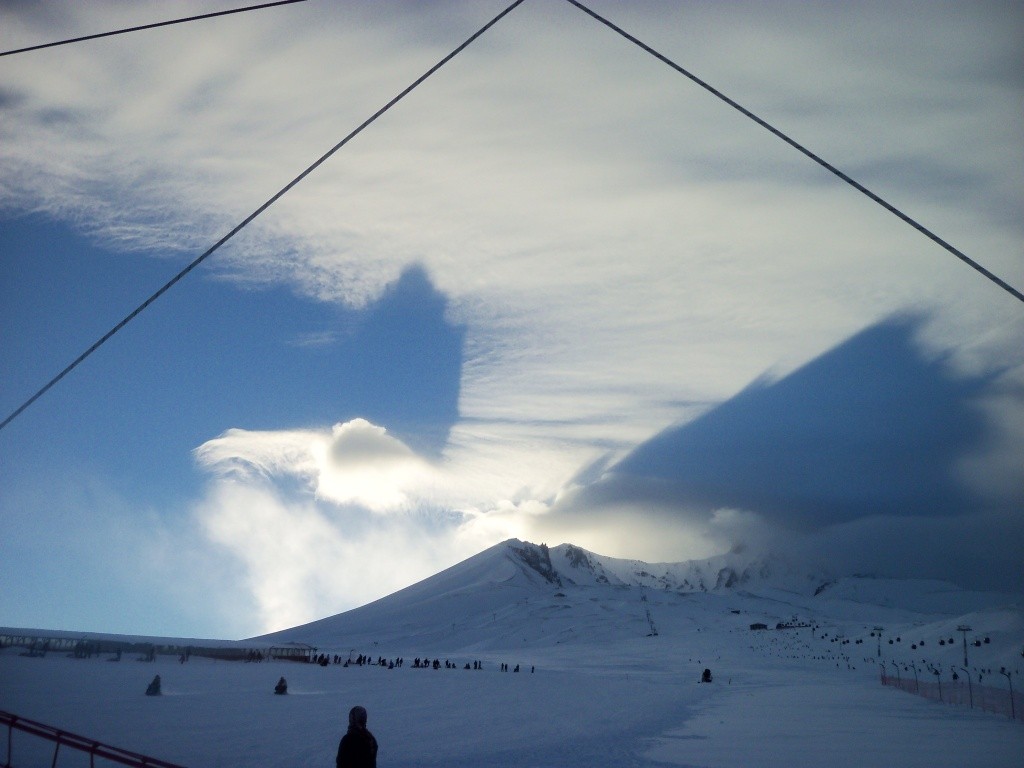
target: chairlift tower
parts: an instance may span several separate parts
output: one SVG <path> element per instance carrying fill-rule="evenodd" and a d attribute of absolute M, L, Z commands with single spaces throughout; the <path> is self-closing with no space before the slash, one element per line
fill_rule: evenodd
<path fill-rule="evenodd" d="M 642 593 L 641 599 L 644 604 L 645 615 L 650 628 L 650 632 L 648 636 L 658 636 L 658 632 L 653 621 L 645 593 Z"/>
<path fill-rule="evenodd" d="M 1014 695 L 1012 683 L 1012 671 L 1001 668 L 999 672 L 1007 678 L 1009 687 L 1011 711 L 1011 720 L 1016 720 L 1015 706 L 1014 701 Z"/>
<path fill-rule="evenodd" d="M 973 630 L 969 625 L 962 624 L 957 627 L 957 631 L 961 632 L 963 637 L 963 645 L 964 657 L 963 666 L 968 668 L 968 656 L 966 638 L 966 633 Z"/>

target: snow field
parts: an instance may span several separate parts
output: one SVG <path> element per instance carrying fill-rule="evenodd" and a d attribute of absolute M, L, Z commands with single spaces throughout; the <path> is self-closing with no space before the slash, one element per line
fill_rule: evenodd
<path fill-rule="evenodd" d="M 970 649 L 972 667 L 988 667 L 1013 669 L 1020 681 L 1023 620 L 1019 602 L 1000 596 L 965 593 L 942 583 L 844 580 L 820 594 L 794 592 L 764 584 L 754 591 L 689 592 L 658 590 L 620 584 L 555 584 L 516 555 L 522 543 L 496 547 L 413 587 L 358 609 L 245 643 L 305 643 L 330 656 L 404 657 L 404 668 L 326 666 L 288 662 L 243 663 L 158 656 L 155 662 L 74 659 L 54 653 L 30 659 L 9 648 L 0 651 L 0 709 L 143 754 L 197 768 L 330 766 L 352 705 L 363 704 L 380 745 L 380 768 L 569 768 L 671 766 L 702 768 L 806 767 L 1017 768 L 1024 763 L 1024 727 L 1005 718 L 927 700 L 880 685 L 875 624 L 884 625 L 883 661 L 937 665 L 945 671 L 963 659 L 956 627 L 969 622 L 974 636 L 992 641 Z M 15 768 L 49 765 L 54 746 L 15 733 Z M 146 697 L 143 691 L 155 674 L 161 674 L 164 696 Z M 415 669 L 415 657 L 440 658 L 441 669 Z M 804 625 L 793 629 L 750 631 L 754 623 Z M 60 768 L 88 764 L 86 756 L 61 755 Z M 273 687 L 282 674 L 289 682 L 288 696 L 274 696 Z M 715 674 L 711 685 L 697 683 L 705 666 Z M 519 673 L 499 671 L 502 663 L 522 665 Z M 480 660 L 484 670 L 462 668 Z M 659 632 L 651 632 L 647 611 Z"/>
<path fill-rule="evenodd" d="M 644 755 L 655 765 L 694 766 L 717 768 L 784 765 L 788 768 L 903 766 L 910 768 L 1019 767 L 1024 750 L 1024 728 L 1005 719 L 948 706 L 880 686 L 870 675 L 855 673 L 847 675 L 792 670 L 772 670 L 760 678 L 718 688 L 714 697 L 683 727 L 665 732 Z"/>
<path fill-rule="evenodd" d="M 370 712 L 370 727 L 381 743 L 380 767 L 469 766 L 696 766 L 718 768 L 765 765 L 862 767 L 882 764 L 927 768 L 962 766 L 1018 766 L 1024 751 L 1024 728 L 1007 720 L 935 703 L 880 686 L 874 669 L 817 668 L 751 651 L 738 663 L 708 662 L 717 675 L 712 685 L 697 684 L 698 666 L 683 659 L 684 672 L 668 669 L 649 654 L 611 658 L 600 645 L 535 653 L 538 671 L 500 672 L 500 658 L 485 658 L 483 670 L 452 669 L 400 668 L 320 666 L 285 662 L 254 664 L 193 659 L 184 664 L 165 656 L 152 663 L 73 659 L 52 654 L 45 659 L 20 657 L 11 648 L 0 653 L 0 706 L 20 715 L 125 748 L 194 767 L 330 765 L 350 707 L 362 703 Z M 49 765 L 53 746 L 15 733 L 15 766 Z M 155 673 L 162 676 L 164 696 L 147 698 L 142 692 Z M 289 680 L 289 695 L 273 696 L 273 685 L 282 674 Z M 739 655 L 739 635 L 725 639 L 727 655 Z M 69 752 L 62 754 L 59 766 L 87 765 Z M 571 655 L 580 659 L 579 670 L 545 668 L 566 666 Z M 659 656 L 658 638 L 646 638 L 649 651 Z"/>
<path fill-rule="evenodd" d="M 381 744 L 380 766 L 485 765 L 595 765 L 618 754 L 627 764 L 639 738 L 684 721 L 690 708 L 709 693 L 709 689 L 658 674 L 543 671 L 499 672 L 500 662 L 485 661 L 483 670 L 360 667 L 320 666 L 280 662 L 255 664 L 194 659 L 185 664 L 161 658 L 152 663 L 79 660 L 51 655 L 44 659 L 19 657 L 8 650 L 0 655 L 3 707 L 20 715 L 138 752 L 190 766 L 263 766 L 330 765 L 351 706 L 360 703 L 370 711 L 370 727 Z M 142 693 L 154 674 L 162 675 L 163 696 L 147 697 Z M 289 681 L 289 695 L 274 696 L 271 689 L 281 674 Z M 15 758 L 34 739 L 15 733 Z M 52 744 L 41 750 L 52 755 Z"/>

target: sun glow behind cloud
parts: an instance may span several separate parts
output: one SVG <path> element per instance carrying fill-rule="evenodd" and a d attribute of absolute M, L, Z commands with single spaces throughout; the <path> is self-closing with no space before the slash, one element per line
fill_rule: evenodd
<path fill-rule="evenodd" d="M 333 426 L 330 442 L 314 449 L 321 469 L 316 494 L 337 503 L 357 503 L 377 513 L 405 506 L 409 501 L 406 491 L 428 476 L 430 468 L 400 441 L 388 435 L 384 428 L 375 426 L 364 420 L 358 420 Z"/>
<path fill-rule="evenodd" d="M 470 474 L 425 461 L 385 430 L 359 418 L 321 431 L 252 432 L 235 429 L 196 448 L 197 461 L 214 476 L 195 512 L 199 525 L 213 543 L 228 550 L 244 564 L 248 585 L 261 614 L 260 632 L 279 629 L 319 618 L 324 606 L 353 607 L 414 582 L 501 539 L 525 534 L 524 520 L 547 511 L 542 502 L 500 500 L 490 506 L 452 511 L 443 506 L 457 497 L 467 499 L 475 493 L 472 485 L 459 485 L 458 476 Z"/>
<path fill-rule="evenodd" d="M 409 506 L 409 491 L 436 482 L 438 471 L 399 440 L 364 419 L 356 419 L 334 425 L 329 432 L 310 430 L 263 432 L 233 429 L 197 448 L 195 453 L 200 464 L 218 476 L 247 480 L 254 478 L 298 481 L 320 498 L 339 504 L 355 504 L 378 513 L 397 511 Z"/>

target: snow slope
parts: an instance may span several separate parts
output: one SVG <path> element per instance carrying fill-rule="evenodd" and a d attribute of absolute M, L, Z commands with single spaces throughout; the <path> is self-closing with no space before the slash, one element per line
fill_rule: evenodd
<path fill-rule="evenodd" d="M 970 667 L 993 685 L 1006 680 L 987 668 L 1020 670 L 1024 626 L 1019 598 L 964 592 L 931 582 L 842 579 L 828 585 L 786 569 L 738 563 L 737 554 L 699 563 L 654 565 L 606 558 L 569 545 L 547 548 L 513 540 L 498 545 L 425 581 L 361 608 L 241 644 L 309 643 L 328 655 L 405 658 L 402 668 L 193 660 L 183 664 L 162 655 L 152 662 L 23 657 L 15 647 L 0 651 L 0 708 L 132 750 L 194 767 L 330 765 L 349 706 L 364 704 L 381 747 L 379 766 L 701 766 L 715 768 L 734 766 L 1017 766 L 1024 751 L 1024 726 L 1004 718 L 931 702 L 878 684 L 878 649 L 885 664 L 927 663 L 946 668 L 962 661 L 961 623 L 971 624 Z M 49 765 L 52 750 L 15 734 L 14 766 Z M 749 575 L 729 588 L 716 581 L 725 566 Z M 141 695 L 148 681 L 159 672 L 165 693 L 157 698 Z M 413 669 L 415 657 L 450 661 L 452 668 Z M 289 696 L 270 693 L 281 674 L 289 680 Z M 696 682 L 706 666 L 716 675 L 710 686 Z M 753 622 L 792 628 L 751 631 Z M 82 765 L 63 755 L 58 765 Z"/>

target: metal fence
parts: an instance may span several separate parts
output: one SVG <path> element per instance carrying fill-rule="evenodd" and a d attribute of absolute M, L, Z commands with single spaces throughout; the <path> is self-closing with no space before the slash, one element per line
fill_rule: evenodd
<path fill-rule="evenodd" d="M 137 654 L 141 660 L 154 661 L 158 655 L 168 655 L 185 659 L 193 657 L 204 657 L 220 660 L 261 661 L 265 659 L 312 662 L 315 649 L 302 643 L 291 643 L 282 646 L 258 645 L 244 645 L 239 642 L 198 641 L 192 644 L 182 644 L 167 640 L 124 639 L 111 636 L 77 636 L 70 633 L 54 634 L 40 634 L 29 631 L 5 630 L 0 633 L 0 649 L 7 647 L 21 647 L 27 649 L 20 655 L 44 658 L 48 653 L 66 652 L 73 657 L 87 659 L 97 655 L 110 654 L 120 658 L 121 654 Z"/>
<path fill-rule="evenodd" d="M 7 734 L 6 757 L 4 768 L 15 768 L 14 737 L 15 730 L 30 737 L 19 751 L 22 766 L 38 766 L 41 750 L 40 740 L 54 744 L 50 768 L 56 768 L 62 747 L 89 755 L 89 766 L 95 766 L 98 759 L 136 768 L 184 768 L 182 766 L 115 747 L 6 712 L 0 710 L 0 728 L 6 726 Z"/>
<path fill-rule="evenodd" d="M 1011 691 L 1011 681 L 1007 680 L 1007 687 L 999 688 L 975 682 L 963 675 L 957 680 L 933 680 L 934 676 L 929 672 L 922 671 L 918 677 L 889 676 L 882 670 L 881 683 L 934 701 L 976 709 L 1005 716 L 1024 723 L 1024 696 L 1018 691 Z M 930 679 L 921 681 L 920 677 L 927 674 Z"/>

